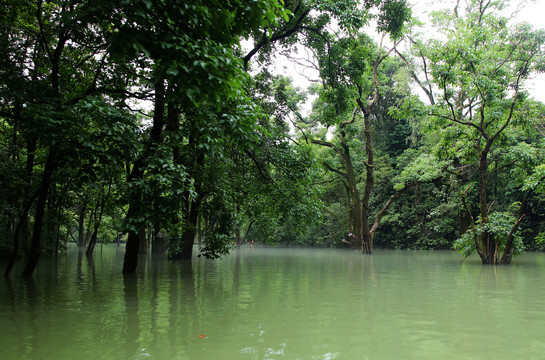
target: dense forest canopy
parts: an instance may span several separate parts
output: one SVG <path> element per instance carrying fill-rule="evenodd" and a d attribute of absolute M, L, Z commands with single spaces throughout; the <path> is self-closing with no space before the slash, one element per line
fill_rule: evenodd
<path fill-rule="evenodd" d="M 335 0 L 179 1 L 126 0 L 122 1 L 12 0 L 0 9 L 0 253 L 9 259 L 6 277 L 18 259 L 25 259 L 24 276 L 31 276 L 40 257 L 61 254 L 72 241 L 92 256 L 97 242 L 127 244 L 123 272 L 134 273 L 140 253 L 166 253 L 171 259 L 190 259 L 195 253 L 214 258 L 242 245 L 348 247 L 371 254 L 375 248 L 459 249 L 465 257 L 476 251 L 486 264 L 506 263 L 525 249 L 545 248 L 544 196 L 545 164 L 545 106 L 534 98 L 526 82 L 544 69 L 545 31 L 514 21 L 506 1 L 467 0 L 448 3 L 423 24 L 406 0 Z M 297 88 L 289 77 L 271 71 L 280 54 L 291 60 L 301 48 L 311 55 L 305 63 L 318 77 L 308 89 Z M 301 111 L 308 99 L 314 99 L 311 111 Z"/>

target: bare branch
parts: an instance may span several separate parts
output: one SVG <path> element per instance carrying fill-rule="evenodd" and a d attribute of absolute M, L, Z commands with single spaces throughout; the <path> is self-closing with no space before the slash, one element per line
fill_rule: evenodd
<path fill-rule="evenodd" d="M 393 194 L 383 207 L 377 214 L 375 218 L 375 221 L 370 231 L 369 232 L 371 238 L 374 238 L 374 234 L 378 228 L 380 224 L 380 222 L 382 218 L 386 213 L 390 206 L 409 188 L 414 186 L 416 184 L 410 184 L 405 186 L 405 187 Z"/>
<path fill-rule="evenodd" d="M 336 169 L 334 168 L 324 161 L 322 163 L 328 170 L 337 174 L 345 178 L 349 177 L 348 176 L 346 173 L 341 171 L 342 170 Z"/>

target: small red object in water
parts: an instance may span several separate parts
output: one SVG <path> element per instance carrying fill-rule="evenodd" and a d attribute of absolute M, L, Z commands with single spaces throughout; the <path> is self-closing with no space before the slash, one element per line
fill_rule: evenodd
<path fill-rule="evenodd" d="M 204 338 L 207 336 L 203 334 L 201 334 L 197 337 L 200 339 Z"/>

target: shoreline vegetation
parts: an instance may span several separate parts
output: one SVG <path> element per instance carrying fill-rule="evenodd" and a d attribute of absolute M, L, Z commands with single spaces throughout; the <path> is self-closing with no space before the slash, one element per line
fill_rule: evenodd
<path fill-rule="evenodd" d="M 3 274 L 8 277 L 16 263 L 24 262 L 23 276 L 32 277 L 41 257 L 62 255 L 70 242 L 79 245 L 91 259 L 102 243 L 126 243 L 122 273 L 135 273 L 140 255 L 150 253 L 167 254 L 170 259 L 191 259 L 195 245 L 199 256 L 216 259 L 245 244 L 287 246 L 349 248 L 367 255 L 380 248 L 457 249 L 464 258 L 476 253 L 484 264 L 509 264 L 524 251 L 545 250 L 545 106 L 527 86 L 537 74 L 545 73 L 545 31 L 519 21 L 510 10 L 518 2 L 477 0 L 445 1 L 432 13 L 418 13 L 408 0 L 267 0 L 222 2 L 218 0 L 172 1 L 126 0 L 112 2 L 11 0 L 0 11 L 0 252 L 9 258 Z M 293 68 L 311 84 L 306 89 L 295 86 Z"/>

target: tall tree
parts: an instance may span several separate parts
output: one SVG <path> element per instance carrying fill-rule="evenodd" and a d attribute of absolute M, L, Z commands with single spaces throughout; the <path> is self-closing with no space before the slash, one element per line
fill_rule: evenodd
<path fill-rule="evenodd" d="M 128 52 L 133 59 L 145 58 L 149 60 L 154 71 L 151 83 L 155 88 L 155 111 L 152 129 L 156 136 L 150 149 L 155 149 L 162 144 L 167 131 L 174 135 L 183 145 L 171 145 L 172 162 L 185 172 L 183 176 L 187 181 L 178 183 L 171 194 L 181 194 L 182 200 L 167 218 L 174 223 L 182 223 L 182 232 L 179 246 L 173 246 L 175 257 L 190 258 L 202 196 L 201 191 L 206 180 L 201 170 L 205 165 L 207 149 L 221 142 L 221 123 L 233 108 L 232 103 L 241 104 L 246 98 L 242 86 L 245 75 L 242 62 L 235 53 L 239 46 L 240 38 L 263 26 L 274 26 L 279 18 L 287 18 L 288 14 L 279 2 L 268 0 L 260 0 L 249 5 L 241 1 L 225 3 L 220 1 L 169 2 L 125 1 L 119 7 L 123 16 L 112 20 L 113 28 L 117 30 L 113 48 L 118 53 Z M 160 227 L 160 223 L 147 222 L 149 212 L 142 203 L 142 187 L 133 193 L 128 219 L 130 230 L 123 272 L 128 273 L 135 271 L 139 249 L 138 234 L 144 226 Z M 130 180 L 146 185 L 140 181 L 147 171 L 143 169 L 133 174 Z M 148 162 L 154 157 L 155 153 L 147 153 L 141 161 Z M 245 122 L 239 117 L 230 125 Z M 184 215 L 180 218 L 178 211 L 183 211 Z M 164 88 L 161 96 L 157 90 Z"/>
<path fill-rule="evenodd" d="M 24 208 L 18 220 L 19 224 L 24 224 L 33 208 L 33 228 L 27 265 L 24 271 L 25 276 L 32 275 L 42 251 L 42 236 L 47 213 L 60 207 L 59 202 L 49 196 L 56 193 L 56 187 L 61 180 L 60 174 L 79 162 L 75 158 L 83 155 L 97 163 L 100 152 L 104 150 L 98 143 L 90 144 L 93 123 L 109 124 L 104 130 L 113 130 L 116 122 L 120 127 L 113 131 L 118 135 L 129 129 L 124 126 L 134 123 L 134 118 L 112 104 L 119 98 L 112 96 L 105 100 L 105 88 L 114 89 L 120 84 L 120 78 L 115 75 L 114 66 L 107 54 L 109 39 L 108 31 L 94 22 L 98 15 L 88 2 L 58 1 L 15 1 L 3 6 L 1 34 L 2 47 L 1 54 L 0 86 L 1 115 L 13 135 L 13 144 L 29 178 Z M 95 107 L 100 119 L 87 117 L 88 109 Z M 14 235 L 16 243 L 20 241 L 18 229 Z M 109 155 L 115 157 L 113 150 Z"/>
<path fill-rule="evenodd" d="M 490 182 L 493 173 L 500 170 L 497 165 L 507 146 L 512 145 L 514 139 L 512 130 L 519 121 L 527 121 L 521 112 L 528 96 L 524 86 L 525 82 L 534 72 L 544 70 L 545 31 L 535 30 L 524 24 L 512 24 L 512 20 L 500 15 L 507 3 L 478 0 L 467 0 L 464 5 L 457 2 L 454 10 L 436 13 L 433 20 L 442 37 L 424 42 L 413 40 L 413 44 L 422 61 L 420 86 L 425 90 L 431 104 L 430 111 L 434 126 L 441 129 L 441 140 L 437 146 L 438 153 L 447 158 L 456 159 L 460 164 L 474 168 L 478 178 L 477 193 L 478 214 L 473 214 L 467 199 L 467 189 L 462 194 L 462 201 L 471 225 L 469 230 L 456 245 L 467 254 L 476 249 L 484 264 L 510 263 L 514 253 L 520 251 L 520 241 L 518 247 L 516 232 L 525 214 L 519 211 L 510 216 L 501 211 L 495 211 L 494 201 L 500 200 L 501 195 L 492 193 Z"/>
<path fill-rule="evenodd" d="M 383 90 L 380 83 L 380 73 L 382 64 L 398 44 L 394 43 L 391 48 L 386 50 L 376 45 L 370 37 L 363 33 L 350 33 L 337 39 L 328 34 L 311 34 L 310 42 L 317 56 L 324 87 L 319 100 L 324 111 L 321 122 L 329 126 L 336 126 L 340 141 L 340 148 L 329 142 L 314 140 L 315 143 L 333 148 L 342 159 L 344 171 L 328 168 L 346 179 L 346 185 L 352 209 L 352 216 L 350 241 L 351 247 L 369 254 L 373 252 L 373 234 L 375 230 L 369 224 L 370 210 L 369 206 L 374 183 L 374 152 L 371 120 L 376 116 L 374 111 Z M 365 180 L 361 196 L 356 178 L 346 137 L 346 127 L 357 119 L 359 114 L 363 119 L 363 140 L 365 151 L 365 160 L 361 160 L 365 166 Z M 410 11 L 400 3 L 396 15 L 397 26 L 402 26 L 410 15 Z M 395 27 L 389 30 L 394 38 L 399 36 L 401 28 Z"/>

